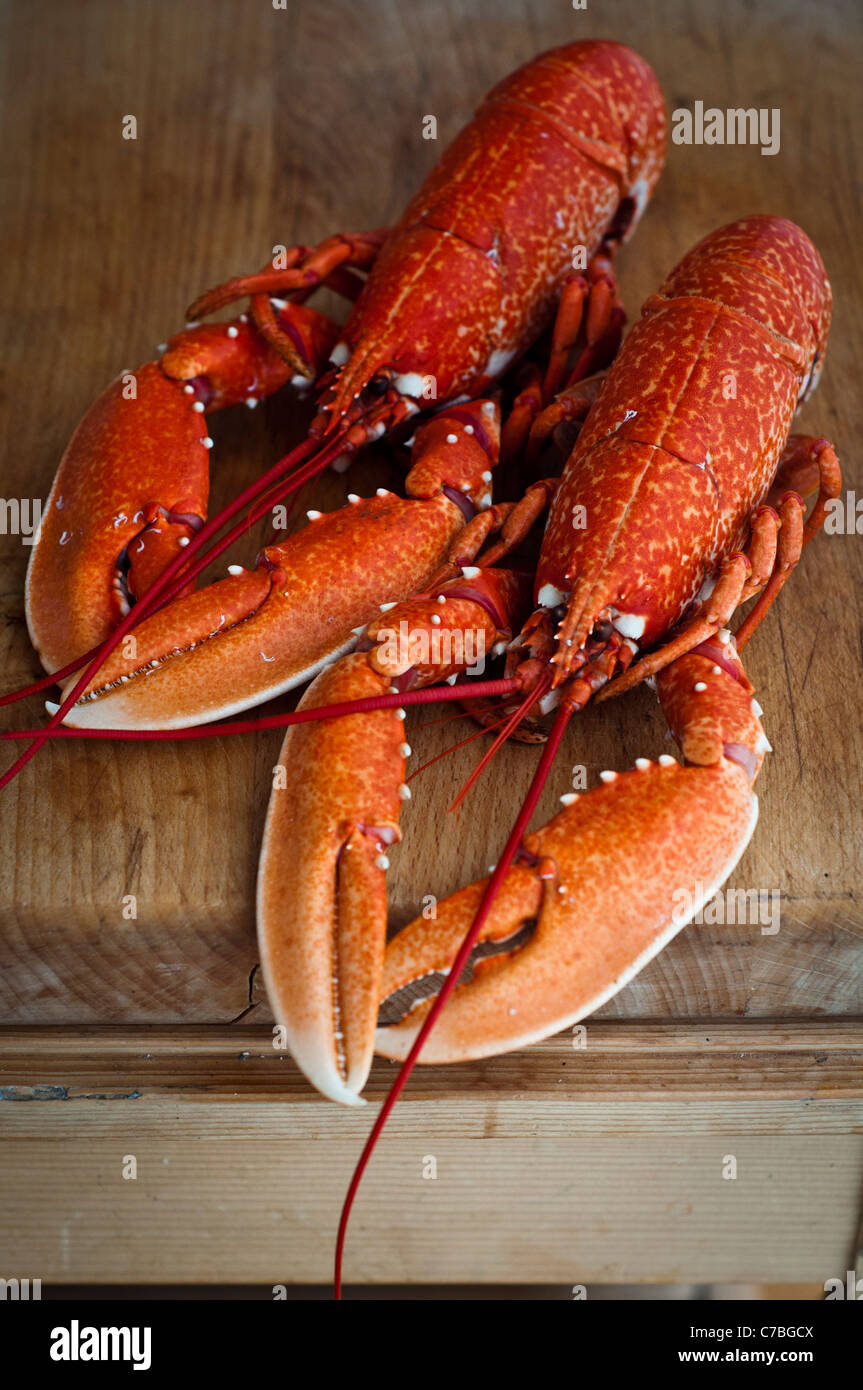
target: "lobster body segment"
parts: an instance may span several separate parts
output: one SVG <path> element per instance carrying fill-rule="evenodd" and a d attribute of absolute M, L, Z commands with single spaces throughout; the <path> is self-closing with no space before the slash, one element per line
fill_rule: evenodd
<path fill-rule="evenodd" d="M 661 91 L 652 70 L 639 56 L 616 42 L 592 41 L 570 44 L 537 57 L 496 86 L 429 175 L 385 242 L 332 356 L 341 369 L 328 408 L 333 419 L 384 368 L 404 395 L 421 398 L 426 377 L 434 376 L 437 399 L 480 394 L 530 345 L 551 317 L 565 277 L 572 272 L 576 250 L 591 258 L 609 233 L 621 239 L 633 229 L 661 173 L 666 147 L 666 116 Z"/>
<path fill-rule="evenodd" d="M 669 631 L 701 591 L 715 581 L 721 562 L 744 544 L 753 514 L 772 484 L 794 413 L 824 355 L 831 310 L 830 287 L 817 251 L 801 229 L 783 219 L 760 216 L 743 219 L 708 236 L 686 257 L 644 309 L 617 358 L 581 432 L 552 505 L 536 578 L 537 601 L 548 609 L 566 605 L 555 656 L 558 684 L 583 664 L 585 643 L 604 610 L 623 635 L 645 648 Z"/>

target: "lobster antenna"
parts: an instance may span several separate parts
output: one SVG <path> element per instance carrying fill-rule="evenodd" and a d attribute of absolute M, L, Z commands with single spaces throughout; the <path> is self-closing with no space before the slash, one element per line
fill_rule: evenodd
<path fill-rule="evenodd" d="M 496 900 L 505 875 L 515 857 L 530 819 L 544 786 L 573 709 L 570 704 L 564 701 L 558 709 L 553 726 L 525 799 L 498 863 L 487 884 L 472 924 L 464 938 L 440 992 L 436 998 L 379 1112 L 353 1173 L 341 1212 L 336 1244 L 334 1271 L 334 1298 L 341 1300 L 343 1256 L 348 1223 L 355 1198 L 363 1175 L 387 1120 L 410 1076 L 426 1041 L 448 999 L 458 983 L 475 944 Z M 534 700 L 544 693 L 548 680 L 538 685 L 532 694 Z"/>
<path fill-rule="evenodd" d="M 45 738 L 73 738 L 103 740 L 148 741 L 201 739 L 274 729 L 406 705 L 434 703 L 465 698 L 463 692 L 469 688 L 472 697 L 492 698 L 511 693 L 519 684 L 515 678 L 503 678 L 485 682 L 435 687 L 407 692 L 394 692 L 269 716 L 196 726 L 184 729 L 145 729 L 83 728 L 49 725 L 42 729 L 11 730 L 0 733 L 0 741 Z"/>
<path fill-rule="evenodd" d="M 537 698 L 536 690 L 533 690 L 508 718 L 490 746 L 473 769 L 448 809 L 450 812 L 458 809 L 482 773 L 503 745 L 522 721 Z"/>
<path fill-rule="evenodd" d="M 464 738 L 446 748 L 420 766 L 406 778 L 406 783 L 410 782 L 421 773 L 441 760 L 487 733 L 497 729 L 511 717 L 506 714 L 502 718 L 488 726 L 479 727 Z M 447 722 L 466 716 L 462 715 L 449 716 L 441 720 L 429 721 L 429 724 L 438 724 Z M 428 725 L 416 726 L 423 727 Z"/>

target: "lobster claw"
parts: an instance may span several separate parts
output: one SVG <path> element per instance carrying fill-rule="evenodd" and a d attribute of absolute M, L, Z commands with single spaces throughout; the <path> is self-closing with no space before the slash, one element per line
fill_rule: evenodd
<path fill-rule="evenodd" d="M 275 773 L 262 850 L 258 882 L 258 926 L 261 960 L 269 998 L 291 1053 L 310 1081 L 328 1098 L 357 1105 L 373 1056 L 387 920 L 385 876 L 388 846 L 400 839 L 399 811 L 411 794 L 404 782 L 405 761 L 411 750 L 404 740 L 404 709 L 391 708 L 306 722 L 289 728 Z M 508 635 L 531 603 L 531 577 L 514 572 L 477 569 L 468 580 L 461 576 L 441 584 L 435 591 L 387 608 L 386 618 L 370 624 L 358 650 L 322 672 L 304 695 L 300 709 L 371 697 L 424 685 L 470 667 L 473 657 Z"/>
<path fill-rule="evenodd" d="M 398 822 L 404 768 L 402 711 L 384 709 L 289 728 L 275 773 L 264 837 L 258 883 L 258 929 L 261 959 L 268 995 L 290 1051 L 311 1082 L 328 1098 L 356 1106 L 371 1063 L 379 982 L 386 927 L 386 849 L 400 837 Z M 305 693 L 299 709 L 386 693 L 390 681 L 371 669 L 364 655 L 355 653 L 322 672 Z"/>
<path fill-rule="evenodd" d="M 208 497 L 209 465 L 206 428 L 201 414 L 193 410 L 193 399 L 153 361 L 117 379 L 90 408 L 72 438 L 55 477 L 27 576 L 27 620 L 32 640 L 46 669 L 55 670 L 103 640 L 128 610 L 137 567 L 154 538 L 171 548 L 161 557 L 164 564 L 203 523 Z"/>
<path fill-rule="evenodd" d="M 246 321 L 235 322 L 191 327 L 171 339 L 162 357 L 122 375 L 89 407 L 66 450 L 54 481 L 28 571 L 26 601 L 29 632 L 45 669 L 56 670 L 104 641 L 133 604 L 204 524 L 208 499 L 211 442 L 204 415 L 242 401 L 253 404 L 282 386 L 291 370 Z M 279 321 L 294 334 L 306 362 L 319 371 L 337 331 L 329 319 L 301 305 L 284 305 Z"/>
<path fill-rule="evenodd" d="M 750 786 L 767 746 L 737 654 L 730 643 L 706 645 L 673 663 L 658 680 L 660 699 L 688 760 L 684 765 L 665 755 L 655 764 L 641 758 L 630 772 L 605 774 L 600 786 L 580 796 L 566 795 L 562 811 L 524 842 L 522 854 L 506 876 L 465 973 L 428 1038 L 420 1059 L 428 1063 L 456 1062 L 520 1048 L 576 1023 L 612 997 L 686 924 L 732 872 L 751 836 L 757 820 L 757 800 Z M 468 886 L 438 905 L 436 921 L 415 920 L 392 940 L 385 955 L 381 1012 L 375 1050 L 391 1058 L 404 1059 L 476 913 L 485 881 Z"/>
<path fill-rule="evenodd" d="M 494 402 L 476 402 L 442 413 L 418 427 L 405 499 L 382 488 L 367 499 L 351 495 L 346 505 L 331 513 L 310 512 L 308 524 L 285 540 L 265 547 L 252 570 L 232 565 L 230 575 L 149 614 L 134 628 L 134 641 L 111 653 L 65 721 L 74 727 L 173 728 L 223 718 L 297 686 L 355 645 L 357 631 L 379 612 L 383 598 L 391 604 L 404 600 L 436 576 L 475 505 L 489 505 L 488 487 L 498 448 L 498 412 Z"/>

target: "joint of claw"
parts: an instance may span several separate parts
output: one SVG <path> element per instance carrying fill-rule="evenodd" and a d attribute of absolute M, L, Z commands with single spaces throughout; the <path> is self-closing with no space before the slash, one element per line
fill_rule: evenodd
<path fill-rule="evenodd" d="M 399 1024 L 416 1008 L 434 999 L 440 991 L 449 974 L 448 970 L 431 971 L 400 987 L 383 1000 L 379 1006 L 378 1027 L 385 1028 Z M 527 946 L 535 933 L 538 923 L 535 917 L 520 924 L 513 933 L 501 939 L 480 941 L 476 944 L 458 981 L 459 986 L 471 984 L 478 967 L 484 962 L 503 957 L 509 959 Z"/>

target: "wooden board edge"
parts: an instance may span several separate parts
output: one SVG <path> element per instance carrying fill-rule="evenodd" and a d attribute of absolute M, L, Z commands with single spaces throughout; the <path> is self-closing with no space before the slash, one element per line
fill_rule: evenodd
<path fill-rule="evenodd" d="M 561 1034 L 525 1051 L 453 1067 L 418 1067 L 404 1096 L 409 1103 L 450 1101 L 458 1106 L 492 1099 L 627 1100 L 808 1098 L 852 1099 L 863 1097 L 863 1021 L 831 1021 L 686 1024 L 616 1022 L 586 1023 L 584 1034 Z M 250 1098 L 327 1106 L 307 1084 L 287 1054 L 274 1048 L 270 1029 L 219 1027 L 152 1027 L 0 1028 L 0 1098 L 5 1100 L 172 1096 L 176 1099 Z M 383 1099 L 395 1074 L 394 1064 L 377 1059 L 365 1095 L 373 1102 Z"/>

